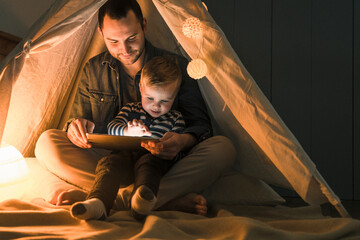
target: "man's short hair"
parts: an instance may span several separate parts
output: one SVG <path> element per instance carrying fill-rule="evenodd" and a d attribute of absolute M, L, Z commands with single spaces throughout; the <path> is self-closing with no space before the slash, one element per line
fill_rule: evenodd
<path fill-rule="evenodd" d="M 102 29 L 103 25 L 103 21 L 106 14 L 107 15 L 112 19 L 116 19 L 117 20 L 126 17 L 128 12 L 131 10 L 134 12 L 142 27 L 143 27 L 143 15 L 140 7 L 136 0 L 109 0 L 99 9 L 98 14 L 98 21 L 100 29 Z"/>
<path fill-rule="evenodd" d="M 152 86 L 160 86 L 165 85 L 176 82 L 180 85 L 182 79 L 182 75 L 180 67 L 179 67 L 177 59 L 173 56 L 169 56 L 157 56 L 146 62 L 142 70 L 141 77 L 141 84 L 144 84 Z M 143 83 L 144 77 L 146 78 L 146 83 Z"/>

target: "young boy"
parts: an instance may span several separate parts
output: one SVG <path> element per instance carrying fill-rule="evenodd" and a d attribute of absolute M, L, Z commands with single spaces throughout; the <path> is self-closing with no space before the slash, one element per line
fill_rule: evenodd
<path fill-rule="evenodd" d="M 164 160 L 157 157 L 144 150 L 140 152 L 120 151 L 113 152 L 99 161 L 96 170 L 96 175 L 94 184 L 85 201 L 73 204 L 70 211 L 73 217 L 86 220 L 91 219 L 105 219 L 113 206 L 119 187 L 124 187 L 130 184 L 135 179 L 134 184 L 134 188 L 130 202 L 131 212 L 134 217 L 139 220 L 145 217 L 154 207 L 161 177 L 166 173 L 179 157 L 178 155 L 172 160 Z M 181 83 L 181 71 L 176 62 L 168 57 L 155 57 L 144 65 L 139 86 L 141 95 L 141 103 L 130 103 L 124 106 L 114 120 L 108 124 L 108 133 L 112 135 L 135 136 L 150 136 L 156 139 L 163 137 L 168 132 L 174 132 L 181 133 L 185 127 L 185 123 L 180 112 L 171 109 Z M 129 167 L 133 167 L 134 172 L 125 172 Z"/>

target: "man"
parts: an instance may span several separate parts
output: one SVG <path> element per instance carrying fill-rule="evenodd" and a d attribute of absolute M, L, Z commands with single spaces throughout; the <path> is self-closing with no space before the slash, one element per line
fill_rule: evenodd
<path fill-rule="evenodd" d="M 35 152 L 39 161 L 43 162 L 51 172 L 70 183 L 83 189 L 85 191 L 67 190 L 62 190 L 57 193 L 52 202 L 59 205 L 68 204 L 85 199 L 85 192 L 90 189 L 94 180 L 94 173 L 97 161 L 109 152 L 99 149 L 94 149 L 87 140 L 86 133 L 106 133 L 106 126 L 126 103 L 140 101 L 139 83 L 141 70 L 145 62 L 156 56 L 161 56 L 169 53 L 163 50 L 155 48 L 145 39 L 146 27 L 146 21 L 136 0 L 110 0 L 99 9 L 99 31 L 103 38 L 108 51 L 100 54 L 89 60 L 84 69 L 80 80 L 78 92 L 66 128 L 66 133 L 59 130 L 49 130 L 43 133 L 39 139 Z M 183 78 L 178 95 L 173 104 L 173 108 L 181 112 L 185 120 L 186 128 L 183 134 L 171 133 L 161 138 L 159 143 L 143 142 L 142 146 L 154 155 L 164 159 L 172 159 L 181 151 L 186 152 L 186 156 L 176 163 L 172 169 L 166 174 L 160 184 L 156 209 L 163 210 L 177 210 L 196 213 L 204 215 L 207 210 L 206 199 L 200 193 L 219 177 L 224 170 L 232 166 L 235 158 L 235 151 L 233 146 L 227 138 L 221 136 L 211 137 L 212 133 L 211 126 L 204 101 L 199 90 L 197 82 L 189 77 L 186 72 L 187 60 L 181 57 L 177 56 L 182 72 Z M 122 196 L 124 203 L 122 208 L 126 208 L 128 198 L 124 191 Z M 132 169 L 123 169 L 124 173 Z"/>

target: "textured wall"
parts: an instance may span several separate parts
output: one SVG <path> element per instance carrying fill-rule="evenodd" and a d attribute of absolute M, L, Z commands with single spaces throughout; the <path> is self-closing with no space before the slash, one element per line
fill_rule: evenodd
<path fill-rule="evenodd" d="M 26 34 L 32 25 L 56 0 L 0 0 L 0 31 L 1 31 L 23 38 Z"/>
<path fill-rule="evenodd" d="M 220 4 L 218 0 L 203 0 L 207 5 L 212 16 L 223 30 L 240 58 L 287 125 L 298 139 L 321 173 L 335 192 L 343 199 L 360 199 L 360 88 L 360 27 L 360 1 L 352 0 L 225 0 Z"/>

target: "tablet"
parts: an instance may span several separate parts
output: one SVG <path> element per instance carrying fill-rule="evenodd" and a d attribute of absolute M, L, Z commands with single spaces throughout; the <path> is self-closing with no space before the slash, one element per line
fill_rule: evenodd
<path fill-rule="evenodd" d="M 106 134 L 86 133 L 89 142 L 91 143 L 93 147 L 98 148 L 102 148 L 110 150 L 130 150 L 134 151 L 139 150 L 143 150 L 145 149 L 141 147 L 141 141 L 148 140 L 154 141 L 158 141 L 159 140 L 153 138 L 147 137 L 142 137 L 122 136 L 110 135 Z"/>

